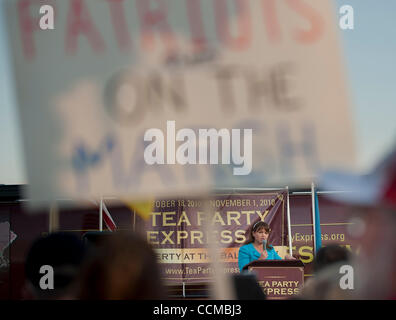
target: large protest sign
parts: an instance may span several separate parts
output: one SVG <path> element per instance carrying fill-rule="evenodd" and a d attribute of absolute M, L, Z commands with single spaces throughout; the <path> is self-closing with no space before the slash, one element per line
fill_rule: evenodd
<path fill-rule="evenodd" d="M 281 185 L 309 182 L 317 171 L 331 166 L 348 167 L 354 164 L 354 143 L 333 9 L 329 1 L 303 0 L 240 0 L 198 1 L 186 0 L 162 1 L 134 0 L 128 1 L 94 0 L 5 0 L 10 44 L 12 51 L 28 178 L 31 187 L 29 197 L 38 200 L 48 200 L 60 197 L 81 197 L 105 195 L 122 196 L 187 192 L 209 187 Z M 40 21 L 44 16 L 40 11 L 42 4 L 54 7 L 54 29 L 40 30 Z"/>
<path fill-rule="evenodd" d="M 271 232 L 268 240 L 282 256 L 287 252 L 288 239 L 287 216 L 287 190 L 256 194 L 233 194 L 213 196 L 209 201 L 209 206 L 205 207 L 202 199 L 170 199 L 156 200 L 154 209 L 147 221 L 137 220 L 137 229 L 144 234 L 157 253 L 158 260 L 161 266 L 163 280 L 171 282 L 191 282 L 208 280 L 213 278 L 215 272 L 210 264 L 211 260 L 207 250 L 209 238 L 213 240 L 208 234 L 204 226 L 204 219 L 210 219 L 209 223 L 216 226 L 214 240 L 221 249 L 220 252 L 223 270 L 227 273 L 239 273 L 238 264 L 238 248 L 245 243 L 250 226 L 258 221 L 264 221 L 269 224 Z M 204 208 L 213 212 L 208 212 L 204 212 Z"/>

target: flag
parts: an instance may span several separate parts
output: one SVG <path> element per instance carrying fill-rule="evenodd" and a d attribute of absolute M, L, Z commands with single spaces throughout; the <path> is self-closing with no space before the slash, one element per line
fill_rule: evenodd
<path fill-rule="evenodd" d="M 102 201 L 102 218 L 108 230 L 113 231 L 115 231 L 117 227 L 112 217 L 103 200 Z M 90 200 L 90 202 L 95 204 L 95 205 L 99 207 L 99 212 L 100 210 L 100 201 L 99 203 L 95 200 Z M 100 216 L 99 218 L 100 221 Z M 100 215 L 100 211 L 99 214 Z"/>
<path fill-rule="evenodd" d="M 3 254 L 3 251 L 15 240 L 17 236 L 10 228 L 10 223 L 7 221 L 0 223 L 0 256 L 4 255 Z"/>
<path fill-rule="evenodd" d="M 108 230 L 113 231 L 115 231 L 117 227 L 113 219 L 104 202 L 103 203 L 103 219 Z"/>
<path fill-rule="evenodd" d="M 314 231 L 315 247 L 315 255 L 319 249 L 320 249 L 322 245 L 321 236 L 320 217 L 319 208 L 319 204 L 318 197 L 316 189 L 314 192 L 314 196 L 315 214 L 315 227 Z"/>
<path fill-rule="evenodd" d="M 154 200 L 140 201 L 136 201 L 122 200 L 125 204 L 130 210 L 134 211 L 138 214 L 144 219 L 147 220 L 152 212 L 154 207 Z"/>

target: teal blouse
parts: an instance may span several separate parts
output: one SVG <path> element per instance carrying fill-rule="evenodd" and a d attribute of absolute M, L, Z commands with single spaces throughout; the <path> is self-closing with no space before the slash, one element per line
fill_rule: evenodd
<path fill-rule="evenodd" d="M 238 264 L 240 272 L 242 272 L 243 267 L 249 263 L 260 258 L 260 254 L 255 248 L 253 244 L 254 243 L 249 243 L 240 247 L 238 255 Z M 282 260 L 282 259 L 277 253 L 272 246 L 271 249 L 266 249 L 268 255 L 266 259 L 267 260 Z"/>

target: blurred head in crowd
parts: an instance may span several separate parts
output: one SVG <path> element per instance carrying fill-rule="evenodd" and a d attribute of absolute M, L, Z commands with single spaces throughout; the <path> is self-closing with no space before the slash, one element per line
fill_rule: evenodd
<path fill-rule="evenodd" d="M 37 239 L 33 244 L 28 253 L 25 264 L 25 269 L 26 281 L 23 292 L 24 299 L 75 299 L 78 286 L 76 282 L 85 256 L 85 249 L 83 244 L 78 237 L 67 233 L 52 233 L 44 237 Z"/>
<path fill-rule="evenodd" d="M 350 257 L 351 253 L 345 248 L 337 244 L 330 244 L 329 246 L 323 247 L 319 249 L 314 260 L 314 272 L 316 273 L 333 264 L 343 262 L 347 263 L 350 261 Z"/>
<path fill-rule="evenodd" d="M 129 300 L 152 299 L 160 299 L 164 298 L 164 293 L 159 268 L 154 251 L 148 243 L 139 236 L 133 233 L 124 233 L 117 232 L 110 236 L 107 235 L 102 241 L 85 265 L 81 277 L 79 298 L 83 299 L 106 300 Z"/>

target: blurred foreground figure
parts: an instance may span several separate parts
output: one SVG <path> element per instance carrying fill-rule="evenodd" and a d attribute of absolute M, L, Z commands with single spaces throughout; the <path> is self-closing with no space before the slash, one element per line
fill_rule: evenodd
<path fill-rule="evenodd" d="M 81 290 L 79 298 L 84 299 L 107 300 L 130 300 L 153 299 L 164 299 L 164 293 L 159 268 L 154 251 L 148 243 L 137 235 L 132 233 L 115 233 L 104 237 L 88 261 L 83 270 L 80 284 Z"/>
<path fill-rule="evenodd" d="M 353 270 L 353 289 L 338 289 L 341 298 L 349 297 L 355 299 L 396 299 L 396 218 L 396 147 L 370 174 L 363 176 L 356 176 L 334 172 L 323 175 L 320 184 L 321 188 L 327 190 L 341 190 L 346 192 L 331 195 L 334 200 L 350 205 L 350 211 L 353 216 L 351 220 L 353 223 L 349 231 L 360 245 L 359 253 L 352 264 Z M 342 276 L 338 269 L 338 277 Z M 332 271 L 337 272 L 337 268 Z"/>
<path fill-rule="evenodd" d="M 345 265 L 351 265 L 352 263 L 351 253 L 347 249 L 336 244 L 331 244 L 327 246 L 319 249 L 314 260 L 314 271 L 315 275 L 307 281 L 301 293 L 296 299 L 314 299 L 318 300 L 327 299 L 346 299 L 350 298 L 349 293 L 344 291 L 340 286 L 340 281 L 343 274 L 340 273 L 340 268 Z"/>
<path fill-rule="evenodd" d="M 26 282 L 23 291 L 23 297 L 26 299 L 43 299 L 48 300 L 75 299 L 78 287 L 76 281 L 79 275 L 85 256 L 85 249 L 82 241 L 73 234 L 60 233 L 52 233 L 47 236 L 37 239 L 33 244 L 28 253 L 25 265 Z M 48 271 L 48 267 L 41 269 L 44 266 L 50 266 L 54 272 Z"/>

